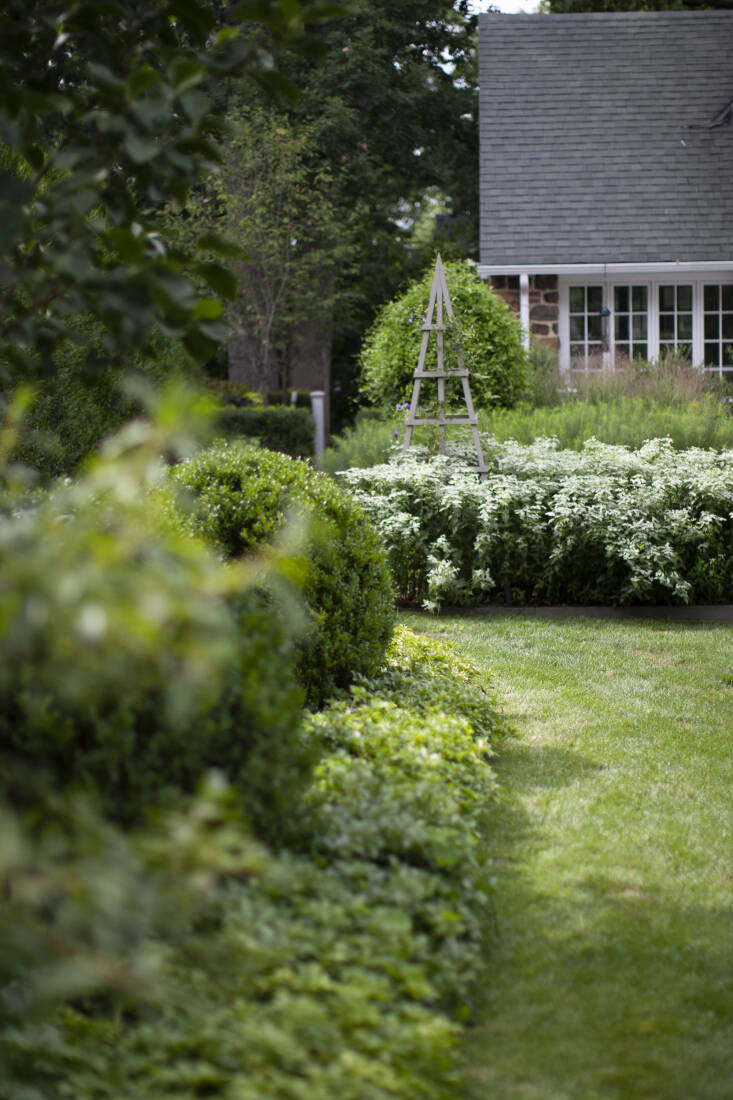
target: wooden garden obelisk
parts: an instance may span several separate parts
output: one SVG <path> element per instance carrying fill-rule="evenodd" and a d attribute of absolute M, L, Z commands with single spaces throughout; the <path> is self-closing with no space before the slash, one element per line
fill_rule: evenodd
<path fill-rule="evenodd" d="M 407 452 L 412 440 L 413 428 L 418 425 L 438 425 L 440 453 L 444 453 L 446 440 L 446 426 L 450 424 L 465 424 L 471 427 L 477 458 L 477 471 L 482 481 L 486 480 L 487 468 L 484 461 L 478 428 L 478 420 L 472 401 L 469 382 L 469 373 L 465 366 L 459 342 L 456 342 L 456 368 L 448 369 L 445 363 L 445 331 L 454 320 L 454 314 L 440 254 L 436 261 L 428 308 L 422 327 L 422 340 L 418 364 L 413 376 L 414 382 L 411 400 L 406 420 L 403 454 Z M 435 379 L 437 383 L 437 417 L 417 416 L 421 385 L 424 379 Z M 446 380 L 459 379 L 462 385 L 467 414 L 447 414 L 445 410 L 446 394 Z M 425 370 L 427 352 L 432 332 L 436 337 L 437 366 L 435 370 Z"/>

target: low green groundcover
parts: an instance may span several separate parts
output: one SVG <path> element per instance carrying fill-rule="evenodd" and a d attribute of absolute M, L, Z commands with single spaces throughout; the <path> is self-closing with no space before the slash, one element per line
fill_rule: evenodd
<path fill-rule="evenodd" d="M 83 1100 L 134 1095 L 139 1100 L 193 1100 L 203 1095 L 230 1100 L 341 1100 L 346 1097 L 452 1100 L 463 1093 L 459 1068 L 461 1026 L 485 977 L 485 937 L 491 921 L 490 858 L 481 837 L 483 815 L 497 788 L 489 759 L 507 730 L 483 675 L 447 648 L 400 631 L 380 674 L 310 719 L 305 732 L 322 750 L 306 799 L 299 848 L 277 855 L 251 840 L 226 786 L 212 779 L 194 802 L 135 837 L 85 817 L 79 806 L 58 806 L 54 823 L 30 847 L 17 821 L 4 820 L 11 843 L 1 858 L 0 967 L 10 999 L 0 1002 L 0 1094 L 31 1099 L 65 1094 Z"/>

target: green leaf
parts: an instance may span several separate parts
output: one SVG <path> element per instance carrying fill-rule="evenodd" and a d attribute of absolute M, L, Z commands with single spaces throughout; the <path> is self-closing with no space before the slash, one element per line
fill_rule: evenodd
<path fill-rule="evenodd" d="M 89 152 L 82 147 L 68 147 L 61 150 L 54 150 L 51 154 L 51 158 L 56 165 L 61 169 L 65 171 L 72 171 L 84 157 Z"/>
<path fill-rule="evenodd" d="M 130 75 L 127 82 L 128 88 L 132 94 L 133 98 L 136 98 L 153 86 L 158 85 L 162 82 L 162 75 L 157 71 L 148 65 L 140 65 Z"/>
<path fill-rule="evenodd" d="M 144 240 L 140 237 L 136 237 L 129 229 L 121 228 L 114 228 L 108 232 L 107 237 L 112 248 L 117 252 L 124 263 L 131 264 L 136 262 L 144 256 L 145 248 Z"/>
<path fill-rule="evenodd" d="M 273 70 L 260 73 L 257 80 L 267 92 L 276 99 L 283 99 L 293 104 L 298 104 L 300 97 L 300 92 L 296 85 L 279 71 Z"/>
<path fill-rule="evenodd" d="M 185 348 L 193 358 L 201 362 L 205 361 L 210 358 L 217 348 L 219 342 L 212 340 L 203 332 L 198 328 L 187 331 L 183 339 L 183 343 Z"/>
<path fill-rule="evenodd" d="M 301 13 L 301 6 L 298 0 L 279 0 L 279 6 L 285 19 L 290 22 L 297 20 Z"/>
<path fill-rule="evenodd" d="M 159 100 L 150 98 L 136 100 L 131 106 L 131 110 L 134 117 L 146 131 L 158 132 L 170 124 L 171 116 L 168 106 Z"/>
<path fill-rule="evenodd" d="M 222 316 L 224 306 L 219 299 L 211 298 L 206 298 L 199 301 L 196 306 L 194 312 L 194 316 L 201 320 L 215 320 Z"/>
<path fill-rule="evenodd" d="M 187 115 L 192 122 L 197 123 L 201 120 L 210 108 L 211 102 L 209 96 L 202 92 L 194 91 L 189 91 L 181 96 L 181 103 Z"/>
<path fill-rule="evenodd" d="M 241 246 L 231 239 L 212 231 L 207 231 L 199 236 L 196 241 L 197 247 L 202 250 L 207 250 L 225 258 L 238 259 L 246 258 L 246 254 Z"/>
<path fill-rule="evenodd" d="M 188 198 L 190 188 L 186 181 L 182 179 L 173 177 L 169 180 L 167 185 L 170 198 L 175 209 L 179 211 L 183 209 Z"/>
<path fill-rule="evenodd" d="M 45 163 L 45 154 L 43 149 L 37 144 L 31 144 L 24 148 L 24 154 L 30 166 L 37 171 L 41 169 Z"/>
<path fill-rule="evenodd" d="M 150 273 L 149 285 L 151 293 L 160 304 L 173 306 L 176 310 L 193 311 L 195 304 L 195 293 L 193 285 L 188 278 L 165 269 L 159 268 Z"/>
<path fill-rule="evenodd" d="M 33 189 L 31 182 L 4 170 L 0 170 L 0 251 L 8 253 L 21 238 L 24 230 L 23 223 L 22 206 L 32 197 Z"/>
<path fill-rule="evenodd" d="M 218 320 L 203 320 L 199 325 L 199 331 L 211 341 L 215 345 L 223 344 L 226 340 L 229 334 L 229 330 L 227 325 L 224 321 Z"/>
<path fill-rule="evenodd" d="M 111 91 L 124 92 L 125 87 L 125 83 L 110 70 L 107 66 L 90 61 L 87 67 L 89 74 L 98 85 Z"/>
<path fill-rule="evenodd" d="M 169 77 L 176 92 L 180 94 L 200 83 L 204 78 L 206 74 L 205 68 L 201 63 L 190 58 L 178 57 L 173 62 L 169 68 Z"/>
<path fill-rule="evenodd" d="M 211 31 L 215 22 L 211 9 L 192 0 L 173 0 L 169 5 L 170 11 L 185 28 L 199 43 L 203 44 Z"/>
<path fill-rule="evenodd" d="M 19 127 L 5 118 L 0 117 L 0 142 L 13 149 L 19 148 L 21 139 Z"/>
<path fill-rule="evenodd" d="M 322 3 L 317 0 L 311 3 L 305 2 L 303 12 L 303 21 L 310 23 L 324 21 L 332 19 L 343 18 L 353 13 L 349 5 L 325 2 Z"/>
<path fill-rule="evenodd" d="M 215 293 L 227 299 L 235 298 L 239 285 L 237 278 L 230 269 L 222 265 L 211 262 L 196 264 L 194 270 Z"/>
<path fill-rule="evenodd" d="M 222 72 L 230 73 L 239 70 L 256 56 L 257 52 L 255 44 L 240 33 L 234 35 L 226 34 L 217 36 L 216 45 L 216 51 L 212 58 L 212 67 Z"/>
<path fill-rule="evenodd" d="M 124 148 L 132 160 L 137 164 L 149 163 L 157 156 L 161 149 L 160 143 L 154 139 L 146 137 L 132 130 L 128 130 L 124 138 L 123 143 Z"/>

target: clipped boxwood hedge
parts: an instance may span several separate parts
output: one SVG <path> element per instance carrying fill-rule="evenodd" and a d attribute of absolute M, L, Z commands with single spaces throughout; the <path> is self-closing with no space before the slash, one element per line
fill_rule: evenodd
<path fill-rule="evenodd" d="M 315 425 L 311 411 L 307 408 L 282 406 L 266 407 L 238 407 L 227 405 L 220 410 L 216 418 L 217 429 L 229 439 L 244 438 L 257 439 L 262 447 L 287 454 L 292 457 L 308 458 L 313 456 L 315 447 Z"/>
<path fill-rule="evenodd" d="M 379 535 L 353 500 L 326 475 L 314 471 L 306 463 L 237 443 L 221 443 L 174 468 L 172 477 L 195 494 L 195 509 L 182 520 L 218 547 L 229 558 L 238 557 L 276 539 L 290 511 L 297 506 L 308 514 L 311 526 L 306 554 L 308 561 L 303 594 L 311 616 L 310 630 L 301 645 L 298 669 L 311 705 L 317 706 L 335 692 L 348 686 L 356 675 L 373 675 L 382 661 L 394 626 L 394 598 L 388 564 Z"/>

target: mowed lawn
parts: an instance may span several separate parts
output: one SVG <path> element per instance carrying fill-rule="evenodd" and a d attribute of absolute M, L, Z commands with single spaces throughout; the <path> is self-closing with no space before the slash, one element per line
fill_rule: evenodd
<path fill-rule="evenodd" d="M 733 628 L 729 626 L 625 620 L 506 618 L 479 614 L 435 617 L 411 613 L 402 618 L 411 629 L 453 642 L 489 673 L 518 729 L 518 738 L 503 749 L 496 766 L 505 792 L 502 804 L 491 811 L 487 836 L 495 863 L 497 925 L 487 973 L 485 1005 L 469 1039 L 470 1078 L 487 1099 L 588 1100 L 731 1100 L 733 1096 Z"/>

